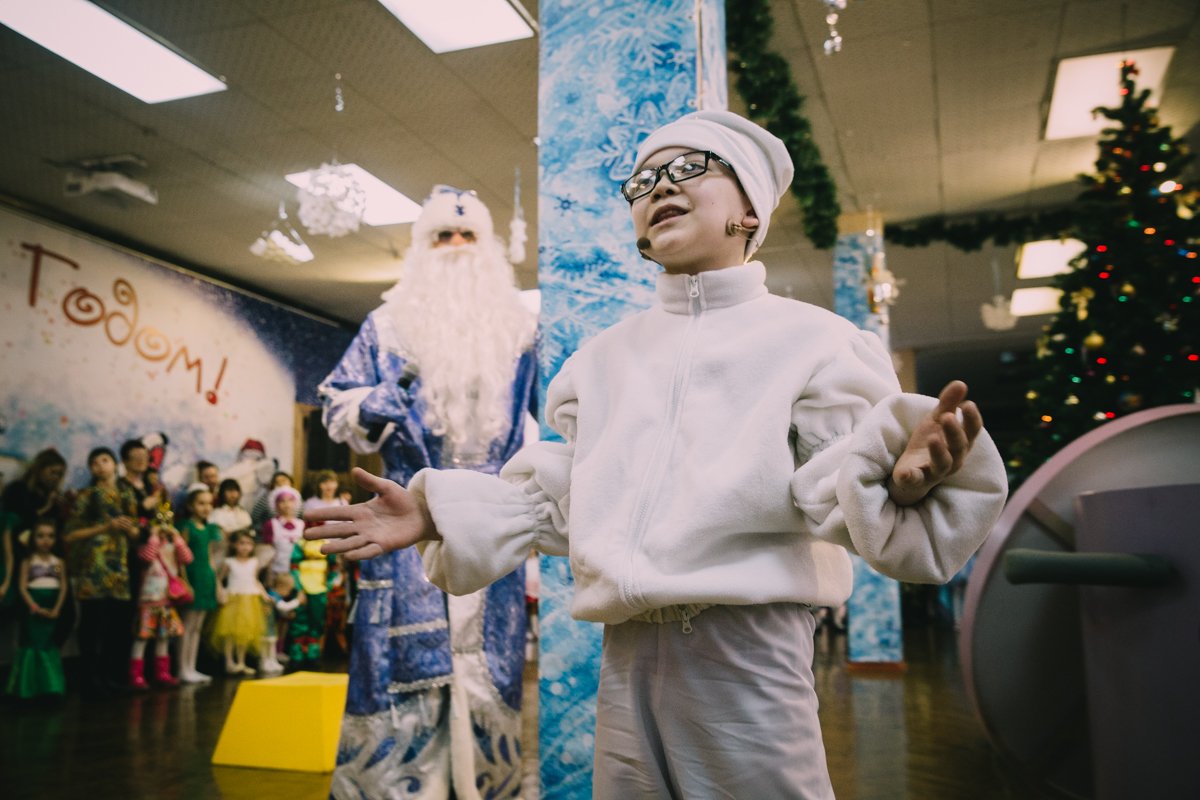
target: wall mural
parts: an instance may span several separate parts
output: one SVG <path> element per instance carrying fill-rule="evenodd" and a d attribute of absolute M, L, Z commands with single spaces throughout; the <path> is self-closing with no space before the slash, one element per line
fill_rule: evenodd
<path fill-rule="evenodd" d="M 25 461 L 44 447 L 55 446 L 69 460 L 68 487 L 87 483 L 86 453 L 97 445 L 116 448 L 126 439 L 162 433 L 166 441 L 161 470 L 165 484 L 177 490 L 191 480 L 194 461 L 208 458 L 229 474 L 249 457 L 266 459 L 291 469 L 294 402 L 316 403 L 315 388 L 349 343 L 351 332 L 10 211 L 0 210 L 0 455 L 0 470 L 5 481 L 15 478 Z"/>

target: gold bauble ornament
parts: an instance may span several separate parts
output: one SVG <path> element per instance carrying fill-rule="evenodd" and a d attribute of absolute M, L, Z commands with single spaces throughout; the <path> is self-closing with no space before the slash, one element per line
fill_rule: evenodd
<path fill-rule="evenodd" d="M 1136 289 L 1130 282 L 1124 282 L 1119 288 L 1120 293 L 1128 296 L 1132 296 L 1136 294 Z"/>
<path fill-rule="evenodd" d="M 1097 332 L 1094 331 L 1084 338 L 1083 343 L 1085 347 L 1095 350 L 1104 346 L 1105 342 L 1105 338 Z"/>
<path fill-rule="evenodd" d="M 1080 321 L 1086 320 L 1088 316 L 1088 306 L 1090 299 L 1094 298 L 1095 294 L 1093 290 L 1089 287 L 1085 287 L 1077 291 L 1071 293 L 1070 298 L 1076 309 L 1077 319 Z"/>

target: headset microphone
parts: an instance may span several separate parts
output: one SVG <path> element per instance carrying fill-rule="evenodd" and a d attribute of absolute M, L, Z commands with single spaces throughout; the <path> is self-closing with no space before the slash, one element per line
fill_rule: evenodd
<path fill-rule="evenodd" d="M 651 241 L 646 237 L 642 237 L 636 240 L 636 245 L 639 250 L 645 250 L 649 249 L 651 245 Z"/>
<path fill-rule="evenodd" d="M 731 220 L 727 222 L 725 230 L 727 236 L 735 237 L 740 236 L 748 239 L 752 239 L 755 233 L 755 229 L 746 227 Z"/>

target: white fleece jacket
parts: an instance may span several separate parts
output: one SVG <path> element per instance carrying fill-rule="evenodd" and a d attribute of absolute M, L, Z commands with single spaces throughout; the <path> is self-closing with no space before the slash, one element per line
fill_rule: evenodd
<path fill-rule="evenodd" d="M 550 555 L 569 555 L 575 583 L 572 615 L 608 624 L 652 616 L 659 609 L 784 602 L 838 606 L 853 589 L 849 549 L 885 574 L 910 582 L 946 582 L 983 542 L 1005 503 L 1006 479 L 1000 456 L 986 432 L 981 432 L 962 468 L 914 507 L 896 507 L 885 484 L 916 423 L 937 404 L 934 398 L 900 393 L 890 359 L 876 336 L 821 308 L 767 294 L 764 266 L 754 263 L 691 276 L 661 275 L 658 280 L 659 305 L 628 318 L 586 342 L 564 365 L 549 387 L 546 417 L 566 442 L 536 442 L 516 454 L 497 477 L 466 471 L 420 471 L 408 487 L 424 496 L 442 540 L 421 547 L 431 581 L 456 595 L 477 590 L 516 567 L 532 547 Z"/>

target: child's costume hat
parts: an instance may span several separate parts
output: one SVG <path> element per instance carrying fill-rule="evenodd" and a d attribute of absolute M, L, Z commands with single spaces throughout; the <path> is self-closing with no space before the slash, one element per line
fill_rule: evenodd
<path fill-rule="evenodd" d="M 792 181 L 794 170 L 790 155 L 781 140 L 760 126 L 732 112 L 716 110 L 703 110 L 688 114 L 655 130 L 642 143 L 637 150 L 636 165 L 640 169 L 648 157 L 657 151 L 671 147 L 686 147 L 715 153 L 731 164 L 759 220 L 759 224 L 747 246 L 747 257 L 765 241 L 771 215 Z"/>
<path fill-rule="evenodd" d="M 436 185 L 423 205 L 421 214 L 413 224 L 412 240 L 431 243 L 438 232 L 445 230 L 468 230 L 474 233 L 477 241 L 491 240 L 495 235 L 491 214 L 473 190 L 462 190 L 446 185 Z"/>
<path fill-rule="evenodd" d="M 282 486 L 274 489 L 268 494 L 268 498 L 269 508 L 273 511 L 277 510 L 277 505 L 279 498 L 285 496 L 292 497 L 297 503 L 301 503 L 301 496 L 298 490 L 289 486 Z"/>

